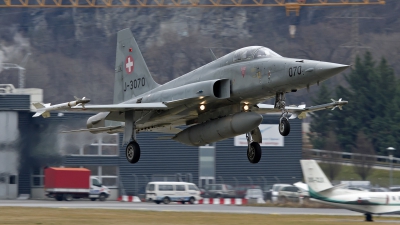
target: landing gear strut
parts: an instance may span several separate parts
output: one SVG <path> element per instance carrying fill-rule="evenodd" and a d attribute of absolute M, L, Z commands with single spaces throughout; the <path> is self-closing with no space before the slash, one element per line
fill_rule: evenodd
<path fill-rule="evenodd" d="M 285 94 L 283 93 L 277 93 L 276 96 L 275 103 L 274 107 L 282 110 L 282 113 L 279 122 L 279 131 L 282 136 L 287 136 L 290 132 L 290 124 L 287 118 L 288 112 L 285 107 L 286 105 L 285 98 Z"/>
<path fill-rule="evenodd" d="M 126 158 L 129 162 L 133 164 L 138 162 L 140 158 L 140 147 L 136 140 L 136 127 L 134 124 L 133 128 L 132 137 L 132 141 L 130 141 L 126 148 Z"/>
<path fill-rule="evenodd" d="M 262 153 L 261 148 L 259 143 L 253 141 L 251 135 L 251 133 L 246 133 L 246 137 L 248 144 L 247 153 L 247 157 L 250 163 L 255 164 L 259 162 L 261 158 Z"/>
<path fill-rule="evenodd" d="M 373 222 L 373 219 L 372 214 L 365 214 L 365 221 L 368 222 Z"/>

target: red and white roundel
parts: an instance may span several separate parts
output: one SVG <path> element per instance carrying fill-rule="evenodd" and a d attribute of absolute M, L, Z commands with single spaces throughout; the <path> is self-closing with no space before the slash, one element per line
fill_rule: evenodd
<path fill-rule="evenodd" d="M 128 74 L 132 73 L 134 69 L 134 60 L 132 56 L 128 55 L 126 58 L 125 63 L 125 69 Z"/>

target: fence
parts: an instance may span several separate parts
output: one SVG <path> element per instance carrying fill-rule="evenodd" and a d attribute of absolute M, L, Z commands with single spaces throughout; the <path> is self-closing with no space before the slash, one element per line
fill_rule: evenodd
<path fill-rule="evenodd" d="M 332 155 L 338 155 L 338 157 L 331 157 L 343 163 L 352 163 L 353 157 L 358 156 L 365 156 L 369 158 L 373 158 L 375 159 L 374 166 L 384 167 L 388 167 L 389 170 L 390 166 L 391 166 L 390 162 L 391 158 L 389 156 L 367 155 L 352 153 L 345 152 L 333 151 L 314 149 L 303 149 L 303 159 L 312 159 L 323 160 L 328 158 Z M 392 157 L 392 164 L 393 168 L 397 168 L 400 169 L 400 158 Z"/>

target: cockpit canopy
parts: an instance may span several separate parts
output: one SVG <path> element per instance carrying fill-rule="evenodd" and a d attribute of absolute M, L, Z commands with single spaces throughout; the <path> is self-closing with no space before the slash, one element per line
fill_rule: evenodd
<path fill-rule="evenodd" d="M 263 58 L 282 57 L 280 55 L 268 48 L 259 46 L 253 46 L 249 47 L 246 47 L 238 50 L 234 52 L 233 61 L 234 62 L 240 61 L 253 59 L 258 58 Z"/>

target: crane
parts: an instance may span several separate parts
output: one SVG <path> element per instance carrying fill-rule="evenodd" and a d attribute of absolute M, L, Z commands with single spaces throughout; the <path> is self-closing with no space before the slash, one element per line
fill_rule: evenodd
<path fill-rule="evenodd" d="M 294 11 L 298 17 L 301 6 L 302 7 L 311 6 L 338 6 L 361 5 L 385 4 L 385 0 L 18 0 L 0 0 L 0 8 L 50 8 L 129 8 L 193 8 L 200 7 L 204 8 L 211 7 L 285 7 L 287 16 Z"/>

